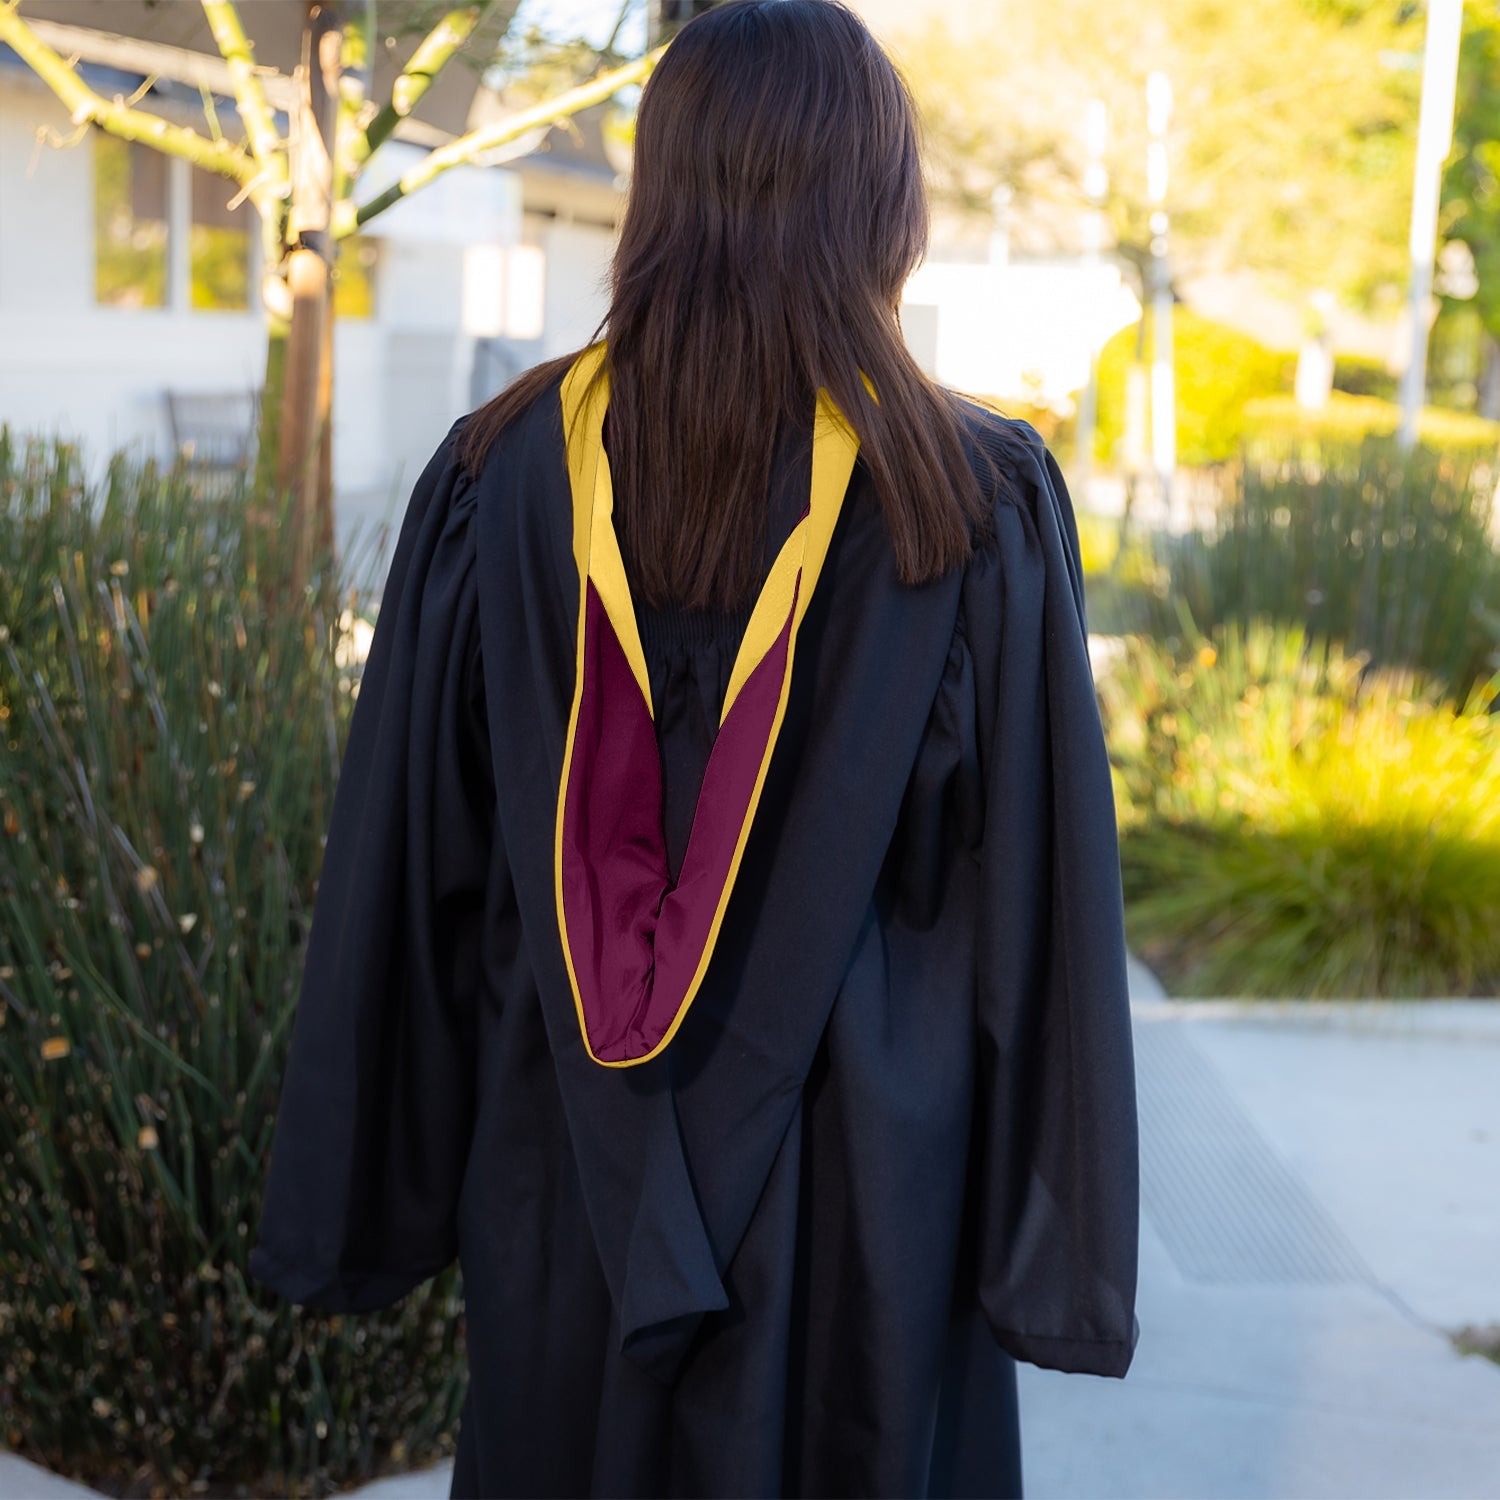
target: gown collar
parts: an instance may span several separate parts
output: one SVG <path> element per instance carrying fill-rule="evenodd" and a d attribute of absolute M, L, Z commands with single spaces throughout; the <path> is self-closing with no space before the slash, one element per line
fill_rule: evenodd
<path fill-rule="evenodd" d="M 579 583 L 575 685 L 557 799 L 555 860 L 557 916 L 580 1030 L 590 1058 L 612 1068 L 644 1063 L 665 1048 L 688 1012 L 711 958 L 783 720 L 798 632 L 821 573 L 857 457 L 859 439 L 827 390 L 818 389 L 808 504 L 776 556 L 749 616 L 733 666 L 679 877 L 670 879 L 662 820 L 662 785 L 650 685 L 633 602 L 613 522 L 613 488 L 602 432 L 609 391 L 605 341 L 584 349 L 565 376 L 560 390 L 573 515 L 572 542 Z"/>

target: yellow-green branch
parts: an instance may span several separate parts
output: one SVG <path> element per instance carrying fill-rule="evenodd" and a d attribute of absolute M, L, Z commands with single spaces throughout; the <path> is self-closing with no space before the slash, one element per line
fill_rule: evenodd
<path fill-rule="evenodd" d="M 475 2 L 448 12 L 418 46 L 393 84 L 390 100 L 350 144 L 350 175 L 357 171 L 374 151 L 411 112 L 449 61 L 465 44 L 494 0 L 475 0 Z"/>
<path fill-rule="evenodd" d="M 364 136 L 360 123 L 367 108 L 375 35 L 375 0 L 359 0 L 345 12 L 341 33 L 339 86 L 334 136 L 334 171 L 332 195 L 335 204 L 347 199 L 354 178 L 363 159 L 358 152 Z"/>
<path fill-rule="evenodd" d="M 202 7 L 218 48 L 229 70 L 239 113 L 246 129 L 250 150 L 262 174 L 280 190 L 284 190 L 287 179 L 286 159 L 275 127 L 273 115 L 260 80 L 254 69 L 253 48 L 245 33 L 233 0 L 201 0 Z"/>
<path fill-rule="evenodd" d="M 624 86 L 646 79 L 669 44 L 664 44 L 644 56 L 563 93 L 468 134 L 430 152 L 401 179 L 335 227 L 336 237 L 345 237 L 396 202 L 427 185 L 442 172 L 470 161 L 540 125 L 564 118 L 609 98 Z"/>
<path fill-rule="evenodd" d="M 96 124 L 110 133 L 186 159 L 196 165 L 229 178 L 248 188 L 256 176 L 255 164 L 244 151 L 225 140 L 212 141 L 190 129 L 170 123 L 153 114 L 130 107 L 121 100 L 106 100 L 89 88 L 69 64 L 35 35 L 16 12 L 17 0 L 0 0 L 0 42 L 7 43 L 66 106 L 75 125 Z"/>

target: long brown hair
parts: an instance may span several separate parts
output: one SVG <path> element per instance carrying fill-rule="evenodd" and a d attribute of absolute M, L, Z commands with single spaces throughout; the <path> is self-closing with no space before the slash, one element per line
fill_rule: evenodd
<path fill-rule="evenodd" d="M 673 39 L 643 89 L 637 119 L 632 181 L 610 276 L 611 304 L 589 343 L 607 329 L 608 437 L 616 526 L 635 596 L 648 605 L 742 607 L 759 587 L 768 480 L 779 418 L 809 431 L 816 389 L 824 386 L 855 429 L 886 519 L 900 576 L 908 584 L 933 578 L 964 562 L 989 509 L 968 452 L 981 452 L 1001 485 L 987 448 L 966 448 L 959 396 L 923 374 L 902 339 L 898 308 L 903 283 L 927 251 L 929 227 L 917 112 L 905 81 L 858 16 L 839 0 L 728 0 L 690 20 Z M 572 364 L 577 350 L 525 372 L 468 420 L 460 437 L 459 460 L 477 474 L 498 433 Z"/>

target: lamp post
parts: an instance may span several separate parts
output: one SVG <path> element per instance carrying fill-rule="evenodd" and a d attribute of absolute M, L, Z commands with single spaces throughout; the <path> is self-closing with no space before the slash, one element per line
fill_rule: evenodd
<path fill-rule="evenodd" d="M 989 264 L 996 267 L 1004 267 L 1010 263 L 1010 220 L 1013 191 L 1009 185 L 1003 182 L 996 185 L 991 194 L 991 230 L 989 248 Z"/>
<path fill-rule="evenodd" d="M 1090 100 L 1086 120 L 1086 141 L 1088 156 L 1084 179 L 1085 194 L 1090 204 L 1084 227 L 1084 262 L 1090 292 L 1098 284 L 1097 269 L 1100 263 L 1105 230 L 1104 202 L 1108 189 L 1108 173 L 1103 159 L 1107 140 L 1108 119 L 1105 101 L 1097 98 Z M 1079 407 L 1073 488 L 1081 503 L 1087 506 L 1097 414 L 1098 368 L 1099 351 L 1091 315 L 1088 331 L 1089 368 Z"/>
<path fill-rule="evenodd" d="M 1172 343 L 1172 302 L 1168 261 L 1168 216 L 1165 209 L 1168 169 L 1165 136 L 1172 109 L 1172 89 L 1164 72 L 1152 71 L 1147 79 L 1147 119 L 1148 127 L 1147 172 L 1148 201 L 1152 206 L 1150 221 L 1151 278 L 1154 333 L 1151 384 L 1152 453 L 1164 514 L 1169 523 L 1172 517 L 1175 463 L 1175 398 Z"/>
<path fill-rule="evenodd" d="M 1409 246 L 1411 265 L 1409 305 L 1410 353 L 1400 386 L 1401 422 L 1398 434 L 1398 445 L 1409 450 L 1415 443 L 1419 414 L 1425 398 L 1428 339 L 1428 302 L 1432 287 L 1442 167 L 1451 147 L 1463 5 L 1463 0 L 1428 0 L 1414 187 Z"/>

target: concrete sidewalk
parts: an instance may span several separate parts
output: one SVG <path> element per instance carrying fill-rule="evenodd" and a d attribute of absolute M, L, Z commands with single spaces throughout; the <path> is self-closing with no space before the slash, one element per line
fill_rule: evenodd
<path fill-rule="evenodd" d="M 1141 1344 L 1124 1382 L 1020 1368 L 1026 1493 L 1035 1500 L 1057 1497 L 1371 1497 L 1500 1497 L 1500 1365 L 1453 1350 L 1451 1329 L 1500 1322 L 1500 1002 L 1172 1002 L 1140 970 L 1134 1009 L 1142 1136 Z"/>
<path fill-rule="evenodd" d="M 1142 1138 L 1141 1343 L 1125 1381 L 1020 1368 L 1025 1485 L 1029 1500 L 1114 1497 L 1411 1500 L 1500 1498 L 1500 1365 L 1453 1351 L 1450 1329 L 1500 1322 L 1500 1002 L 1178 1002 L 1165 999 L 1149 974 L 1137 967 L 1132 979 Z M 0 1500 L 66 1500 L 91 1494 L 0 1454 Z M 450 1471 L 447 1466 L 365 1487 L 366 1500 L 446 1500 Z"/>

